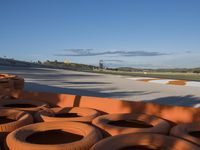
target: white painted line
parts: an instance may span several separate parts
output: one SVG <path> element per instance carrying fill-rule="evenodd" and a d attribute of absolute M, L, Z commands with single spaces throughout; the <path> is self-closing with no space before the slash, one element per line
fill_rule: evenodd
<path fill-rule="evenodd" d="M 148 77 L 134 77 L 130 78 L 125 78 L 127 79 L 136 81 L 140 81 L 145 79 L 149 79 L 148 83 L 149 82 L 150 83 L 165 84 L 169 84 L 170 81 L 177 81 L 179 80 L 171 79 L 159 79 Z M 183 84 L 182 86 L 196 87 L 200 87 L 200 82 L 191 81 L 186 81 L 184 86 Z"/>
<path fill-rule="evenodd" d="M 191 81 L 187 81 L 185 86 L 200 87 L 200 82 Z"/>
<path fill-rule="evenodd" d="M 200 108 L 200 104 L 196 104 L 192 107 L 196 108 Z"/>
<path fill-rule="evenodd" d="M 166 79 L 159 79 L 157 80 L 152 80 L 148 82 L 153 83 L 165 84 L 167 84 L 171 81 L 175 81 L 174 80 Z"/>
<path fill-rule="evenodd" d="M 135 77 L 131 78 L 125 78 L 131 80 L 137 80 L 135 81 L 146 79 L 154 79 L 156 78 L 143 77 Z"/>
<path fill-rule="evenodd" d="M 45 79 L 36 79 L 28 78 L 24 78 L 26 82 L 27 81 L 43 81 Z"/>

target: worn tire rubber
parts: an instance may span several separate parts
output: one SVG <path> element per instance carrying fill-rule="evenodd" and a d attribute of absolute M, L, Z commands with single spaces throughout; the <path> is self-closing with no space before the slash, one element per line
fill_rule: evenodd
<path fill-rule="evenodd" d="M 0 87 L 2 88 L 9 89 L 7 88 L 11 89 L 14 88 L 14 84 L 12 80 L 5 78 L 0 78 Z"/>
<path fill-rule="evenodd" d="M 127 134 L 119 135 L 103 139 L 92 147 L 91 150 L 117 150 L 125 148 L 128 148 L 136 146 L 145 146 L 151 149 L 173 150 L 199 150 L 199 147 L 196 145 L 181 139 L 164 135 L 147 133 L 130 133 L 132 134 Z"/>
<path fill-rule="evenodd" d="M 24 79 L 19 77 L 16 77 L 11 80 L 13 80 L 14 88 L 17 89 L 23 89 L 24 87 Z"/>
<path fill-rule="evenodd" d="M 38 118 L 35 120 L 40 121 L 48 122 L 57 121 L 71 121 L 88 122 L 88 123 L 90 122 L 99 115 L 99 112 L 93 109 L 89 108 L 72 107 L 68 107 L 62 108 L 56 107 L 58 108 L 53 108 L 47 109 L 49 108 L 40 111 L 35 114 L 35 118 Z M 56 114 L 62 114 L 64 113 L 75 113 L 79 115 L 81 117 L 66 117 L 62 118 L 58 117 L 55 117 Z"/>
<path fill-rule="evenodd" d="M 7 88 L 12 88 L 10 89 L 14 88 L 14 82 L 15 81 L 11 80 L 18 77 L 16 75 L 4 74 L 0 74 L 0 87 Z"/>
<path fill-rule="evenodd" d="M 166 121 L 162 119 L 157 117 L 144 114 L 140 114 L 128 113 L 126 114 L 111 114 L 100 116 L 96 118 L 92 121 L 92 124 L 98 127 L 104 131 L 108 134 L 113 136 L 114 135 L 130 133 L 145 132 L 155 133 L 164 134 L 168 134 L 170 129 L 170 124 Z M 123 127 L 111 125 L 110 126 L 109 122 L 114 121 L 118 121 L 121 120 L 133 120 L 142 121 L 149 124 L 153 126 L 154 127 L 144 128 L 137 128 L 127 127 Z"/>
<path fill-rule="evenodd" d="M 190 136 L 190 132 L 200 132 L 200 122 L 194 122 L 196 123 L 180 124 L 175 126 L 171 129 L 170 134 L 171 135 L 172 135 L 176 137 L 181 138 L 194 143 L 200 146 L 200 139 L 191 135 Z"/>
<path fill-rule="evenodd" d="M 94 127 L 87 124 L 76 122 L 69 122 L 63 121 L 65 122 L 46 122 L 38 123 L 26 126 L 18 129 L 8 135 L 6 140 L 8 146 L 10 150 L 88 150 L 96 143 L 100 140 L 102 139 L 102 137 L 100 131 Z M 27 137 L 28 137 L 33 134 L 39 132 L 51 130 L 58 130 L 56 129 L 60 129 L 83 136 L 81 140 L 70 143 L 54 144 L 39 144 L 29 143 L 26 141 Z"/>
<path fill-rule="evenodd" d="M 13 89 L 22 90 L 24 87 L 24 79 L 20 77 L 15 75 L 5 74 L 0 74 L 0 87 Z"/>
<path fill-rule="evenodd" d="M 0 74 L 0 78 L 15 78 L 16 76 L 17 75 L 5 74 Z"/>
<path fill-rule="evenodd" d="M 48 104 L 45 103 L 40 101 L 27 100 L 23 99 L 7 99 L 5 100 L 1 100 L 0 103 L 0 107 L 9 108 L 15 109 L 18 110 L 26 111 L 30 113 L 34 113 L 40 110 L 41 110 L 45 107 L 49 107 Z M 10 107 L 5 105 L 10 105 L 14 104 L 12 105 L 17 104 L 22 104 L 35 105 L 32 107 L 27 107 L 29 108 L 23 107 L 25 108 L 21 107 Z"/>
<path fill-rule="evenodd" d="M 30 114 L 23 111 L 16 110 L 10 109 L 8 109 L 0 108 L 0 116 L 6 116 L 7 118 L 15 120 L 15 121 L 0 124 L 0 133 L 1 141 L 4 139 L 7 134 L 23 126 L 33 123 L 33 119 L 31 115 Z"/>

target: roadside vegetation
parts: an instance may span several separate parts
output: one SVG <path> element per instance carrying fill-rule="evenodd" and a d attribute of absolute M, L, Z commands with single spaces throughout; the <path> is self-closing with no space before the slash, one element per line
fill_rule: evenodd
<path fill-rule="evenodd" d="M 183 80 L 196 81 L 200 81 L 200 74 L 198 73 L 189 72 L 185 73 L 177 72 L 166 72 L 168 71 L 160 72 L 155 71 L 151 72 L 150 71 L 146 72 L 148 71 L 142 72 L 131 72 L 121 71 L 105 70 L 97 70 L 92 72 L 107 74 L 122 75 L 130 76 L 141 77 L 151 77 L 167 79 L 176 79 Z"/>
<path fill-rule="evenodd" d="M 66 63 L 55 61 L 47 61 L 42 64 L 53 67 L 73 70 L 80 71 L 92 72 L 97 73 L 108 74 L 119 75 L 134 76 L 147 77 L 151 77 L 167 79 L 174 79 L 185 80 L 196 81 L 200 81 L 200 68 L 186 69 L 179 69 L 181 68 L 173 69 L 141 69 L 124 67 L 118 68 L 110 68 L 98 69 L 100 68 L 95 66 L 82 64 L 70 63 Z"/>
<path fill-rule="evenodd" d="M 200 81 L 200 68 L 191 68 L 189 69 L 185 68 L 165 69 L 142 69 L 126 67 L 114 68 L 103 68 L 99 69 L 99 67 L 95 66 L 82 64 L 66 62 L 60 62 L 56 60 L 54 61 L 46 60 L 48 61 L 43 62 L 37 61 L 39 62 L 29 62 L 14 60 L 15 59 L 0 58 L 0 66 L 8 66 L 27 67 L 40 67 L 55 68 L 72 70 L 99 73 L 105 74 L 122 75 L 131 76 L 150 77 L 160 78 L 167 79 L 174 79 L 185 80 L 196 81 Z"/>

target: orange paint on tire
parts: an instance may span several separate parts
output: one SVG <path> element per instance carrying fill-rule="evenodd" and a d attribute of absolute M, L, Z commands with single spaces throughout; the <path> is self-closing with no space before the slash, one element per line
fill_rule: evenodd
<path fill-rule="evenodd" d="M 11 132 L 19 128 L 20 127 L 33 123 L 33 119 L 31 115 L 23 111 L 15 110 L 12 109 L 8 109 L 0 108 L 0 141 L 2 142 L 6 135 Z"/>
<path fill-rule="evenodd" d="M 199 147 L 191 143 L 184 140 L 173 137 L 168 136 L 164 135 L 157 134 L 143 133 L 133 133 L 129 134 L 126 134 L 110 137 L 102 140 L 96 144 L 90 149 L 93 150 L 126 150 L 130 149 L 137 150 L 141 150 L 139 149 L 146 150 L 199 150 Z"/>
<path fill-rule="evenodd" d="M 162 119 L 157 117 L 144 114 L 138 114 L 131 113 L 127 114 L 112 114 L 100 116 L 96 118 L 92 121 L 93 124 L 98 127 L 104 131 L 108 134 L 113 136 L 114 135 L 130 133 L 145 132 L 155 133 L 166 134 L 169 132 L 170 126 L 168 122 Z M 131 123 L 130 124 L 126 124 L 127 120 Z M 131 121 L 136 121 L 132 125 Z M 117 124 L 115 123 L 119 123 L 119 125 Z M 139 121 L 139 125 L 138 123 Z"/>
<path fill-rule="evenodd" d="M 170 134 L 179 138 L 181 138 L 194 143 L 200 146 L 200 123 L 198 122 L 194 122 L 196 123 L 180 124 L 178 125 L 173 127 L 170 132 Z"/>
<path fill-rule="evenodd" d="M 12 79 L 14 83 L 14 88 L 17 89 L 23 89 L 24 87 L 24 79 L 19 77 L 16 77 Z"/>
<path fill-rule="evenodd" d="M 99 115 L 99 112 L 93 109 L 89 108 L 72 107 L 68 107 L 62 108 L 56 107 L 58 108 L 54 108 L 46 109 L 42 110 L 35 114 L 35 118 L 37 118 L 37 121 L 51 122 L 52 121 L 71 121 L 88 122 L 88 123 L 90 122 Z"/>
<path fill-rule="evenodd" d="M 23 99 L 8 99 L 4 100 L 1 100 L 0 103 L 0 107 L 10 108 L 18 110 L 26 111 L 32 113 L 34 113 L 38 111 L 43 109 L 45 107 L 49 107 L 48 104 L 45 103 L 40 101 L 27 100 Z"/>
<path fill-rule="evenodd" d="M 1 97 L 12 96 L 11 93 L 12 95 L 13 91 L 17 90 L 21 92 L 23 91 L 24 85 L 24 79 L 18 76 L 14 75 L 4 74 L 0 74 L 0 99 Z"/>
<path fill-rule="evenodd" d="M 82 123 L 76 122 L 68 122 L 64 121 L 62 122 L 48 122 L 38 123 L 26 126 L 18 129 L 8 135 L 6 141 L 8 146 L 10 150 L 88 150 L 96 143 L 100 140 L 102 139 L 101 132 L 94 127 L 90 125 Z M 62 131 L 67 134 L 74 134 L 78 135 L 83 136 L 83 138 L 72 142 L 67 141 L 63 141 L 62 137 L 56 136 L 52 136 L 51 132 L 52 133 L 56 131 Z M 57 144 L 53 143 L 52 145 L 51 141 L 53 141 L 49 138 L 52 138 L 56 140 L 57 142 L 62 141 L 61 143 Z M 45 132 L 49 134 L 50 135 L 40 135 Z M 70 137 L 68 139 L 71 141 Z"/>

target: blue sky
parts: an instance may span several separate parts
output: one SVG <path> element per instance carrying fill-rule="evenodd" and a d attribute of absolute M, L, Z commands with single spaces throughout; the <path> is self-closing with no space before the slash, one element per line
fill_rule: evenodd
<path fill-rule="evenodd" d="M 57 59 L 62 61 L 67 59 L 73 62 L 91 64 L 98 64 L 99 59 L 108 60 L 114 60 L 113 62 L 109 61 L 106 65 L 117 66 L 125 66 L 151 68 L 194 67 L 200 67 L 200 0 L 106 0 L 17 0 L 13 1 L 9 0 L 0 0 L 0 57 L 6 56 L 17 59 L 32 61 L 49 59 L 53 60 Z"/>

